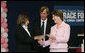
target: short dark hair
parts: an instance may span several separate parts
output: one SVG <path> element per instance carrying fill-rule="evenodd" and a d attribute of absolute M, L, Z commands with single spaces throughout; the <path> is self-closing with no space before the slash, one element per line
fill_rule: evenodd
<path fill-rule="evenodd" d="M 46 9 L 48 15 L 49 13 L 49 8 L 46 6 L 42 6 L 40 10 L 40 12 L 42 12 Z"/>
<path fill-rule="evenodd" d="M 28 20 L 29 22 L 29 18 L 27 14 L 19 14 L 19 16 L 17 22 L 18 25 L 22 25 L 26 23 L 25 22 Z"/>
<path fill-rule="evenodd" d="M 57 10 L 52 12 L 51 14 L 57 16 L 59 16 L 63 22 L 63 12 L 59 9 Z"/>

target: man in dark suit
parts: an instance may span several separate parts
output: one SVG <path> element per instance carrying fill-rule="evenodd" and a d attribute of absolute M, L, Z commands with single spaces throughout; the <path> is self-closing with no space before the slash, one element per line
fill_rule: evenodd
<path fill-rule="evenodd" d="M 41 6 L 40 13 L 40 17 L 42 18 L 38 19 L 37 18 L 34 22 L 33 20 L 32 27 L 32 32 L 33 36 L 38 36 L 43 35 L 44 36 L 43 41 L 49 40 L 47 39 L 49 38 L 45 35 L 50 33 L 51 26 L 52 27 L 54 24 L 53 20 L 52 20 L 48 18 L 49 12 L 49 11 L 48 7 L 44 6 L 42 8 Z M 44 46 L 42 46 L 38 44 L 36 45 L 35 46 L 36 51 L 43 52 L 49 52 L 49 46 L 44 48 L 42 47 Z"/>

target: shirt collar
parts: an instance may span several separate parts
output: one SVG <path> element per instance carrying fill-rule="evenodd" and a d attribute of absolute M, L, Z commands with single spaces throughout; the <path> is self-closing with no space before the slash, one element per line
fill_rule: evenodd
<path fill-rule="evenodd" d="M 45 23 L 47 21 L 47 17 L 46 20 L 44 20 Z M 42 22 L 43 22 L 42 18 L 41 21 Z"/>
<path fill-rule="evenodd" d="M 26 29 L 28 28 L 28 27 L 24 25 L 21 26 Z"/>

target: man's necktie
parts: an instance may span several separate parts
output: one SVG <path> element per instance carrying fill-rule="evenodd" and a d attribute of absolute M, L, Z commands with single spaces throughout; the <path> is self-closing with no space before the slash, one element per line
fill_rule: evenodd
<path fill-rule="evenodd" d="M 42 35 L 44 35 L 44 20 L 42 23 L 41 31 L 42 29 Z"/>

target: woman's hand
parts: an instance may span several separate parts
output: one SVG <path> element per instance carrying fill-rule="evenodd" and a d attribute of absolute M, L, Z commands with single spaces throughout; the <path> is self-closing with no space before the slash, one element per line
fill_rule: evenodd
<path fill-rule="evenodd" d="M 55 36 L 51 34 L 47 36 L 50 36 L 48 37 L 54 40 L 56 40 L 56 36 Z"/>
<path fill-rule="evenodd" d="M 44 37 L 44 35 L 38 35 L 40 36 L 35 36 L 34 39 L 37 40 L 42 40 Z"/>
<path fill-rule="evenodd" d="M 44 45 L 44 42 L 42 40 L 38 40 L 38 42 L 40 45 Z"/>
<path fill-rule="evenodd" d="M 50 34 L 46 34 L 46 36 L 50 37 Z"/>

